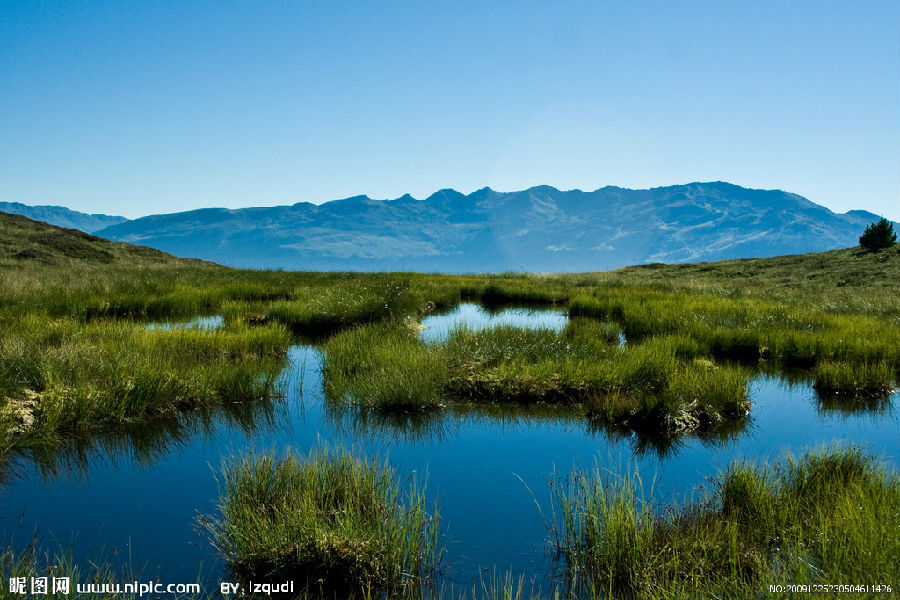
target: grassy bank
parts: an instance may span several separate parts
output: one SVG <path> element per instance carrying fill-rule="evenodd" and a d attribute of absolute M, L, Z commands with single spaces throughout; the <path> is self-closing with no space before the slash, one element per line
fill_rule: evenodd
<path fill-rule="evenodd" d="M 301 587 L 344 597 L 348 594 L 382 592 L 392 596 L 422 583 L 434 568 L 440 553 L 437 547 L 438 521 L 437 509 L 427 512 L 423 489 L 414 482 L 404 491 L 392 469 L 385 464 L 370 462 L 341 451 L 319 450 L 304 459 L 290 454 L 279 459 L 271 455 L 237 458 L 225 464 L 222 470 L 220 515 L 202 519 L 216 546 L 236 575 L 243 578 L 270 581 L 293 579 Z"/>
<path fill-rule="evenodd" d="M 0 443 L 4 446 L 52 443 L 66 437 L 167 416 L 195 408 L 229 402 L 265 399 L 276 393 L 277 378 L 290 337 L 282 326 L 230 328 L 213 331 L 189 330 L 149 330 L 137 323 L 117 321 L 81 321 L 74 319 L 49 319 L 30 314 L 0 336 L 0 395 L 6 398 L 0 410 Z"/>
<path fill-rule="evenodd" d="M 634 480 L 609 481 L 598 469 L 590 473 L 577 472 L 554 486 L 553 541 L 566 558 L 571 572 L 579 574 L 589 595 L 608 593 L 618 596 L 647 598 L 750 597 L 767 596 L 770 584 L 820 584 L 877 582 L 896 585 L 900 572 L 900 475 L 888 472 L 855 449 L 831 449 L 773 465 L 735 464 L 715 481 L 711 488 L 695 502 L 678 507 L 658 507 L 644 500 Z"/>

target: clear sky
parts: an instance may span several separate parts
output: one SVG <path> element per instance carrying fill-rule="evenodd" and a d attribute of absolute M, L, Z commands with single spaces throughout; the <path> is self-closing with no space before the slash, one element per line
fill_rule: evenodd
<path fill-rule="evenodd" d="M 795 192 L 839 212 L 860 208 L 900 220 L 900 1 L 846 2 L 599 1 L 307 2 L 7 2 L 0 3 L 0 200 L 65 206 L 82 211 L 137 216 L 212 206 L 240 207 L 326 201 L 358 194 L 390 199 L 408 192 L 419 199 L 448 186 L 467 193 L 484 186 L 508 192 L 539 184 L 590 190 L 609 185 L 637 188 L 712 180 Z"/>

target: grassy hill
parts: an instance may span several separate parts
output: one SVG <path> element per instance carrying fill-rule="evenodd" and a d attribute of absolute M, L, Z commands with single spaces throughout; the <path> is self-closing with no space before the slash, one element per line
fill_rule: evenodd
<path fill-rule="evenodd" d="M 0 212 L 0 265 L 9 268 L 26 267 L 31 263 L 69 267 L 84 263 L 89 265 L 119 263 L 131 266 L 154 265 L 197 265 L 206 263 L 192 259 L 180 259 L 164 252 L 146 247 L 111 241 L 91 235 L 79 230 L 53 226 L 43 222 L 33 220 L 21 215 Z"/>

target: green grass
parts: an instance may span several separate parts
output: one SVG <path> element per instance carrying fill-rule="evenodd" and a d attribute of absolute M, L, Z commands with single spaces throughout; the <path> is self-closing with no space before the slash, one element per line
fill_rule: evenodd
<path fill-rule="evenodd" d="M 547 329 L 523 329 L 507 326 L 481 331 L 456 329 L 443 344 L 424 344 L 410 328 L 386 323 L 358 327 L 338 333 L 325 342 L 325 389 L 332 401 L 385 410 L 435 409 L 451 403 L 495 404 L 493 403 L 579 405 L 594 419 L 670 434 L 714 428 L 727 420 L 743 417 L 749 409 L 747 390 L 749 373 L 745 368 L 698 359 L 684 360 L 677 356 L 678 347 L 666 338 L 655 338 L 618 348 L 618 339 L 608 327 L 589 320 L 573 321 L 562 333 Z"/>
<path fill-rule="evenodd" d="M 368 461 L 342 451 L 321 449 L 303 459 L 290 453 L 279 459 L 271 454 L 234 458 L 222 467 L 220 515 L 202 518 L 215 545 L 236 575 L 247 579 L 276 581 L 288 578 L 298 581 L 298 587 L 311 588 L 329 594 L 371 593 L 375 591 L 395 595 L 426 580 L 436 566 L 440 553 L 437 547 L 438 513 L 436 506 L 429 514 L 424 497 L 424 487 L 412 481 L 408 489 L 403 489 L 395 473 L 387 464 Z"/>
<path fill-rule="evenodd" d="M 360 275 L 353 277 L 353 283 L 343 282 L 339 285 L 329 285 L 306 288 L 291 299 L 271 303 L 264 310 L 264 319 L 284 323 L 294 332 L 301 335 L 320 336 L 333 333 L 351 325 L 417 316 L 425 310 L 427 302 L 410 292 L 409 282 L 401 279 L 390 279 L 376 275 L 368 276 Z"/>
<path fill-rule="evenodd" d="M 733 464 L 697 501 L 676 507 L 658 507 L 645 499 L 636 479 L 610 480 L 597 469 L 590 473 L 577 471 L 554 485 L 554 508 L 551 526 L 553 542 L 566 558 L 571 573 L 578 573 L 592 588 L 621 597 L 662 598 L 723 597 L 753 598 L 767 595 L 768 585 L 790 583 L 895 583 L 900 573 L 900 476 L 885 469 L 856 449 L 829 449 L 773 465 Z"/>
<path fill-rule="evenodd" d="M 348 329 L 333 336 L 323 344 L 326 395 L 334 400 L 348 401 L 359 406 L 390 409 L 431 408 L 439 407 L 443 401 L 442 388 L 447 376 L 447 368 L 442 356 L 426 347 L 412 328 L 394 323 L 380 323 Z"/>
<path fill-rule="evenodd" d="M 816 366 L 813 372 L 814 376 L 814 388 L 820 396 L 837 396 L 852 397 L 864 399 L 885 398 L 893 391 L 892 384 L 895 378 L 895 373 L 888 361 L 866 362 L 859 364 L 831 361 L 821 361 Z"/>
<path fill-rule="evenodd" d="M 277 376 L 283 365 L 283 352 L 291 340 L 283 327 L 229 328 L 212 331 L 190 330 L 149 330 L 136 323 L 117 321 L 81 321 L 70 319 L 43 319 L 33 316 L 19 322 L 12 334 L 5 332 L 0 338 L 0 369 L 3 399 L 0 403 L 0 442 L 7 446 L 51 442 L 66 437 L 171 415 L 187 410 L 228 402 L 266 399 L 277 392 Z"/>

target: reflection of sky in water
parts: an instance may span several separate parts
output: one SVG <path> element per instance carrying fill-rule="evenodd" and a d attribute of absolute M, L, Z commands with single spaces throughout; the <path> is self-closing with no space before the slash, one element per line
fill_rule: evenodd
<path fill-rule="evenodd" d="M 146 329 L 150 330 L 191 329 L 212 330 L 221 328 L 224 322 L 224 317 L 220 315 L 213 315 L 209 316 L 199 316 L 187 321 L 159 322 L 150 323 L 146 325 Z"/>
<path fill-rule="evenodd" d="M 465 303 L 459 305 L 447 313 L 428 316 L 421 323 L 427 328 L 419 334 L 426 342 L 438 342 L 446 340 L 451 330 L 464 325 L 473 330 L 487 329 L 501 325 L 509 325 L 528 328 L 544 328 L 560 331 L 567 325 L 568 318 L 564 310 L 535 310 L 523 308 L 508 308 L 497 311 L 489 311 L 475 304 Z"/>
<path fill-rule="evenodd" d="M 5 540 L 14 535 L 16 545 L 26 545 L 37 527 L 44 542 L 73 543 L 76 558 L 105 557 L 138 566 L 146 565 L 147 573 L 171 581 L 188 581 L 202 572 L 215 585 L 223 567 L 204 539 L 192 530 L 197 512 L 214 512 L 217 493 L 215 475 L 222 458 L 236 452 L 293 449 L 303 454 L 322 441 L 370 454 L 388 455 L 402 477 L 427 474 L 429 494 L 441 502 L 446 548 L 446 575 L 455 586 L 477 583 L 481 566 L 540 577 L 548 563 L 544 553 L 547 533 L 534 502 L 549 510 L 547 477 L 577 465 L 601 467 L 620 474 L 639 469 L 647 492 L 662 500 L 684 500 L 736 458 L 780 459 L 788 450 L 800 455 L 808 449 L 838 440 L 856 443 L 897 467 L 900 442 L 897 394 L 884 411 L 846 414 L 838 410 L 820 410 L 809 385 L 790 385 L 770 377 L 759 377 L 752 386 L 753 409 L 748 427 L 728 442 L 705 442 L 689 437 L 665 456 L 652 451 L 636 453 L 637 438 L 592 430 L 583 419 L 562 417 L 506 417 L 451 415 L 422 423 L 419 431 L 379 421 L 364 427 L 351 414 L 337 415 L 323 402 L 321 382 L 321 356 L 313 347 L 297 346 L 289 354 L 292 367 L 285 375 L 291 392 L 255 433 L 248 433 L 232 420 L 219 418 L 209 433 L 190 436 L 142 467 L 125 451 L 90 456 L 91 468 L 80 476 L 45 479 L 33 469 L 0 491 L 0 527 Z"/>

